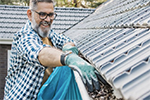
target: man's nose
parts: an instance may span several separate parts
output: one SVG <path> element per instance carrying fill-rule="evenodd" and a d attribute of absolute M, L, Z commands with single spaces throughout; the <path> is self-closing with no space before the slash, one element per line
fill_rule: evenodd
<path fill-rule="evenodd" d="M 47 16 L 45 20 L 49 22 L 50 21 L 52 20 L 50 16 Z"/>

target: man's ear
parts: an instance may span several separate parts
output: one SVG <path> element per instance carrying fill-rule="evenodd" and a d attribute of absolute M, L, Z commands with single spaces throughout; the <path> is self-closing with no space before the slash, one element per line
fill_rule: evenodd
<path fill-rule="evenodd" d="M 29 20 L 32 21 L 32 13 L 30 9 L 27 10 L 27 15 Z"/>

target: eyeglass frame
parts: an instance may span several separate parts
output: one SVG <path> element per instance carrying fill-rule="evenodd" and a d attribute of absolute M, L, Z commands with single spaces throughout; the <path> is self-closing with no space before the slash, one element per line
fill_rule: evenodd
<path fill-rule="evenodd" d="M 53 17 L 49 14 L 52 14 L 53 13 L 49 13 L 48 15 L 46 12 L 38 12 L 32 9 L 30 10 L 36 12 L 39 16 L 40 19 L 43 20 L 47 18 L 47 16 L 51 17 Z M 41 18 L 40 15 L 40 13 L 45 13 L 46 15 L 45 18 Z M 50 20 L 54 20 L 57 16 L 57 12 L 56 14 L 54 11 L 53 14 L 54 15 L 56 15 L 56 16 L 54 17 L 55 18 Z"/>

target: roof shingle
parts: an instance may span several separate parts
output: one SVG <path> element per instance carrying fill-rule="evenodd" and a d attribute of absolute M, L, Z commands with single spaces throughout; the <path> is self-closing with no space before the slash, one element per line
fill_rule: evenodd
<path fill-rule="evenodd" d="M 68 36 L 77 42 L 79 50 L 88 61 L 92 63 L 102 76 L 114 89 L 122 97 L 126 100 L 146 100 L 150 99 L 150 55 L 150 16 L 149 18 L 150 12 L 150 0 L 110 0 L 105 3 L 98 8 L 97 8 L 95 12 L 71 29 L 64 33 L 64 34 Z"/>
<path fill-rule="evenodd" d="M 25 24 L 28 19 L 26 13 L 28 7 L 24 6 L 14 6 L 4 5 L 0 5 L 0 39 L 12 39 L 13 34 L 18 31 L 19 31 L 21 27 Z M 62 33 L 72 26 L 77 23 L 81 20 L 83 19 L 93 12 L 94 12 L 95 9 L 91 9 L 77 8 L 65 8 L 57 7 L 56 6 L 55 11 L 58 15 L 57 17 L 54 21 L 52 27 L 55 31 L 55 32 Z"/>

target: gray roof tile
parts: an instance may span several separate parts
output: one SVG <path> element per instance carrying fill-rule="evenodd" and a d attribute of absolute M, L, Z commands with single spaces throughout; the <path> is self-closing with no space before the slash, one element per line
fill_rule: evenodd
<path fill-rule="evenodd" d="M 150 8 L 149 4 L 150 4 L 149 0 L 110 0 L 97 8 L 95 12 L 69 30 L 63 33 L 73 39 L 77 42 L 79 50 L 84 57 L 90 62 L 92 63 L 102 76 L 120 95 L 122 97 L 126 100 L 142 100 L 140 99 L 147 100 L 150 96 L 150 66 L 150 29 L 149 31 L 150 25 Z"/>
<path fill-rule="evenodd" d="M 10 33 L 13 34 L 20 30 L 21 27 L 25 24 L 28 19 L 26 13 L 28 7 L 22 6 L 12 6 L 4 5 L 0 5 L 0 38 L 7 38 L 11 38 L 12 40 L 12 36 L 10 37 L 9 36 L 8 34 Z M 72 26 L 73 25 L 77 23 L 93 12 L 94 12 L 94 9 L 90 9 L 76 8 L 66 8 L 56 7 L 55 10 L 58 15 L 56 19 L 53 24 L 52 28 L 57 32 L 62 33 Z M 3 34 L 4 33 L 6 34 Z"/>

